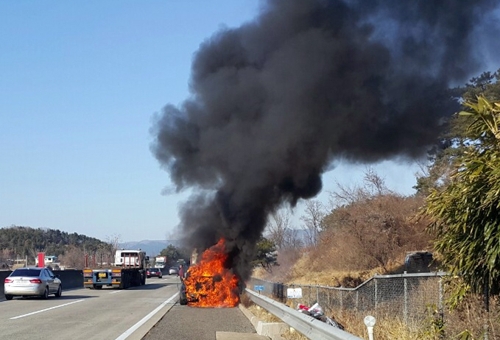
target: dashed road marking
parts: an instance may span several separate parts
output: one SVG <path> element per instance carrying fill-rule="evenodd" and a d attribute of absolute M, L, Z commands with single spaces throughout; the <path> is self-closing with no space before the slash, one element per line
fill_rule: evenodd
<path fill-rule="evenodd" d="M 56 306 L 48 308 L 33 312 L 17 316 L 10 318 L 10 320 L 13 320 L 22 318 L 36 314 L 59 308 L 63 307 L 77 303 L 84 301 L 84 299 L 80 299 L 82 300 L 79 300 Z"/>

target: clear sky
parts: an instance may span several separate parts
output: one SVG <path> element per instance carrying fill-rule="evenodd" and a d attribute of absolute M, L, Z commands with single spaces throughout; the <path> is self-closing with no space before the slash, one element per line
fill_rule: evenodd
<path fill-rule="evenodd" d="M 157 240 L 175 238 L 174 227 L 178 223 L 177 206 L 188 194 L 163 194 L 171 186 L 168 174 L 161 168 L 149 149 L 152 138 L 149 132 L 152 116 L 168 103 L 177 105 L 187 97 L 190 69 L 193 54 L 201 43 L 222 26 L 235 27 L 253 18 L 259 9 L 256 0 L 239 0 L 87 1 L 14 1 L 0 0 L 0 223 L 0 228 L 13 225 L 55 229 L 82 234 L 104 240 L 118 236 L 123 241 Z M 417 166 L 409 164 L 400 167 L 384 163 L 374 167 L 391 189 L 404 194 L 412 194 Z M 346 185 L 360 183 L 365 166 L 355 168 L 343 165 L 325 176 L 324 191 L 333 190 L 337 181 Z"/>

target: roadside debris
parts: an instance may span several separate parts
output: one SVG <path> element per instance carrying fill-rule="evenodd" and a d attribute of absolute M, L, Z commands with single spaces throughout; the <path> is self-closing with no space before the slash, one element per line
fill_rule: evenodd
<path fill-rule="evenodd" d="M 332 318 L 329 317 L 324 315 L 324 312 L 322 307 L 317 303 L 316 303 L 311 306 L 310 307 L 305 305 L 301 304 L 298 305 L 297 310 L 316 319 L 324 322 L 334 327 L 344 330 L 344 326 Z"/>

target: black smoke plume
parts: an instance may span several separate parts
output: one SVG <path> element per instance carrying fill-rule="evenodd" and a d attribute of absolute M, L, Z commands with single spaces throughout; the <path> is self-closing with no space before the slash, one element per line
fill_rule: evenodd
<path fill-rule="evenodd" d="M 261 3 L 260 13 L 255 20 L 234 29 L 220 29 L 201 45 L 194 58 L 190 85 L 191 95 L 180 107 L 167 105 L 152 128 L 155 139 L 152 150 L 179 191 L 190 187 L 195 194 L 181 207 L 181 226 L 188 244 L 201 250 L 213 245 L 223 236 L 227 241 L 231 260 L 230 266 L 245 280 L 251 271 L 248 265 L 269 213 L 286 204 L 295 205 L 298 200 L 314 197 L 322 188 L 321 176 L 335 159 L 346 159 L 355 162 L 373 162 L 396 157 L 417 158 L 436 141 L 444 118 L 456 111 L 457 105 L 447 92 L 450 85 L 464 80 L 481 67 L 480 56 L 474 42 L 480 39 L 475 33 L 480 24 L 496 7 L 498 1 L 420 0 L 409 1 L 391 0 L 269 0 Z"/>

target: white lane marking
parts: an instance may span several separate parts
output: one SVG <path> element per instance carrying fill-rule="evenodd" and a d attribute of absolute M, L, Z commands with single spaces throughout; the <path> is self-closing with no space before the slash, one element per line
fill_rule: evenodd
<path fill-rule="evenodd" d="M 123 292 L 123 290 L 119 290 L 117 291 L 109 292 L 109 294 L 115 294 Z"/>
<path fill-rule="evenodd" d="M 40 313 L 51 310 L 66 306 L 80 302 L 84 301 L 84 299 L 80 299 L 82 300 L 79 300 L 71 302 L 65 304 L 59 305 L 41 310 L 18 316 L 10 318 L 10 320 L 18 319 Z"/>
<path fill-rule="evenodd" d="M 124 340 L 126 339 L 141 326 L 145 323 L 151 318 L 160 310 L 166 305 L 169 303 L 179 295 L 179 292 L 175 294 L 167 300 L 165 301 L 155 309 L 134 325 L 122 334 L 117 338 L 114 340 Z"/>

